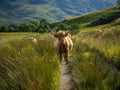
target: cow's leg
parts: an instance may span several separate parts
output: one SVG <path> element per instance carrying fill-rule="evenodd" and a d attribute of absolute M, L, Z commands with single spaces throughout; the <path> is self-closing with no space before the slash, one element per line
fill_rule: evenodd
<path fill-rule="evenodd" d="M 67 64 L 68 64 L 68 51 L 66 51 L 64 55 L 64 58 Z"/>
<path fill-rule="evenodd" d="M 62 63 L 63 57 L 62 53 L 59 54 L 60 58 L 60 63 Z"/>

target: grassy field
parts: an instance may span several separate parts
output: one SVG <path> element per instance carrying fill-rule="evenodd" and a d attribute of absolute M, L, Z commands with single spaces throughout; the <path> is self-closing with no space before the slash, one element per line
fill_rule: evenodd
<path fill-rule="evenodd" d="M 59 61 L 54 50 L 53 45 L 53 44 L 55 40 L 52 36 L 48 34 L 26 33 L 0 33 L 1 34 L 0 39 L 2 43 L 0 45 L 0 89 L 3 90 L 9 90 L 7 89 L 14 90 L 58 90 L 59 84 Z M 119 90 L 120 86 L 120 71 L 119 73 L 120 67 L 120 27 L 119 25 L 120 19 L 118 19 L 108 24 L 95 27 L 81 29 L 79 33 L 72 36 L 72 39 L 74 43 L 74 47 L 72 52 L 71 52 L 69 56 L 71 61 L 69 65 L 73 75 L 75 90 Z M 31 42 L 26 39 L 30 36 L 33 36 L 37 38 L 38 42 L 37 44 Z M 100 32 L 98 31 L 101 30 Z"/>
<path fill-rule="evenodd" d="M 96 12 L 73 18 L 62 21 L 68 24 L 78 23 L 81 27 L 77 32 L 77 33 L 72 36 L 72 39 L 74 44 L 73 51 L 69 54 L 70 60 L 69 68 L 71 69 L 73 77 L 75 90 L 119 90 L 120 88 L 120 18 L 118 18 L 112 21 L 107 24 L 97 26 L 86 28 L 86 25 L 90 24 L 92 21 L 99 20 L 101 16 L 118 15 L 119 12 L 120 14 L 120 7 L 114 7 L 98 12 Z M 52 36 L 47 33 L 46 34 L 30 33 L 0 33 L 0 89 L 3 90 L 58 90 L 59 84 L 59 61 L 54 49 L 53 44 L 55 40 Z M 26 38 L 30 36 L 34 36 L 33 37 L 37 38 L 38 42 L 36 44 L 31 42 Z M 73 30 L 74 33 L 77 30 Z M 56 22 L 52 25 L 57 24 Z"/>
<path fill-rule="evenodd" d="M 39 36 L 39 34 L 37 33 L 28 33 L 22 32 L 24 33 L 20 32 L 22 33 L 0 33 L 0 44 L 4 44 L 9 41 L 15 40 L 18 39 L 16 40 L 20 39 L 18 40 L 25 38 L 27 39 L 27 37 L 31 36 L 35 37 L 33 36 Z"/>
<path fill-rule="evenodd" d="M 0 90 L 58 90 L 59 80 L 59 62 L 57 57 L 54 51 L 53 44 L 54 39 L 49 35 L 47 34 L 41 35 L 34 33 L 0 33 L 1 34 L 0 39 L 2 43 L 2 45 L 0 42 Z M 38 41 L 36 44 L 31 42 L 26 39 L 28 36 L 32 36 L 36 37 Z M 4 42 L 5 44 L 5 45 L 3 44 Z"/>
<path fill-rule="evenodd" d="M 120 88 L 120 19 L 118 19 L 108 24 L 90 28 L 85 28 L 81 30 L 80 29 L 80 33 L 73 36 L 74 44 L 74 48 L 72 54 L 71 60 L 72 62 L 70 65 L 70 67 L 72 71 L 74 79 L 74 83 L 76 88 L 76 90 L 119 90 Z"/>

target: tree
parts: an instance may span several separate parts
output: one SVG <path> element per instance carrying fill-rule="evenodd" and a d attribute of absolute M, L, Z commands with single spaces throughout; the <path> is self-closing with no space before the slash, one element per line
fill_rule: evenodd
<path fill-rule="evenodd" d="M 69 24 L 69 29 L 72 34 L 77 34 L 80 30 L 79 31 L 80 27 L 79 24 L 75 23 L 70 25 Z"/>
<path fill-rule="evenodd" d="M 68 29 L 68 25 L 64 23 L 61 22 L 61 23 L 56 26 L 60 29 L 59 30 L 61 29 L 62 30 L 67 30 Z"/>
<path fill-rule="evenodd" d="M 0 32 L 7 32 L 8 30 L 8 26 L 3 26 L 0 28 Z"/>
<path fill-rule="evenodd" d="M 0 26 L 0 32 L 39 32 L 40 33 L 49 32 L 50 28 L 50 24 L 49 23 L 46 19 L 42 19 L 40 22 L 38 21 L 33 20 L 35 21 L 31 21 L 31 23 L 27 24 L 25 23 L 17 25 L 12 25 L 6 26 L 8 25 Z"/>
<path fill-rule="evenodd" d="M 117 0 L 117 5 L 120 5 L 120 0 Z"/>
<path fill-rule="evenodd" d="M 42 19 L 40 22 L 39 26 L 38 27 L 35 31 L 36 32 L 42 33 L 47 32 L 49 32 L 50 26 L 49 22 L 45 19 Z"/>
<path fill-rule="evenodd" d="M 31 22 L 31 23 L 27 25 L 27 26 L 29 30 L 29 31 L 36 32 L 36 29 L 39 27 L 40 23 L 39 21 L 34 20 L 32 21 Z"/>
<path fill-rule="evenodd" d="M 70 27 L 70 30 L 77 30 L 81 27 L 78 26 L 80 25 L 76 23 L 74 25 L 73 23 Z"/>
<path fill-rule="evenodd" d="M 33 20 L 32 22 L 31 20 L 31 24 L 38 26 L 40 22 L 36 20 Z"/>

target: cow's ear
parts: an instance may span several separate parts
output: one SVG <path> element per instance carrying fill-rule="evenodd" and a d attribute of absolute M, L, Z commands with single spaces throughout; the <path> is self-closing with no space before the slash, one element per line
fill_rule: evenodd
<path fill-rule="evenodd" d="M 57 34 L 53 34 L 55 38 L 58 38 L 59 36 L 59 34 L 55 33 Z"/>
<path fill-rule="evenodd" d="M 51 32 L 52 35 L 56 38 L 60 37 L 59 36 L 59 34 L 57 33 Z"/>
<path fill-rule="evenodd" d="M 67 32 L 66 31 L 65 36 L 69 36 L 69 32 Z"/>

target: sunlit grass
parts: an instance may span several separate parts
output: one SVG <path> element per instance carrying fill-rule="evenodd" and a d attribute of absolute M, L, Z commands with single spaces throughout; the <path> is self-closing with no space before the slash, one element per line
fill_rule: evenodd
<path fill-rule="evenodd" d="M 74 36 L 73 35 L 74 46 L 71 59 L 72 61 L 72 63 L 70 65 L 73 75 L 74 79 L 74 82 L 76 90 L 119 90 L 120 86 L 120 76 L 119 72 L 120 68 L 120 30 L 119 23 L 113 26 L 112 25 L 116 22 L 120 22 L 119 20 L 116 20 L 116 21 L 109 23 L 111 24 L 103 25 L 99 26 L 90 28 L 83 28 L 79 33 Z M 99 30 L 102 30 L 102 32 L 99 32 Z"/>
<path fill-rule="evenodd" d="M 4 44 L 9 41 L 11 41 L 17 39 L 21 39 L 26 38 L 30 36 L 38 36 L 40 34 L 36 33 L 32 33 L 28 32 L 30 33 L 26 32 L 27 33 L 23 32 L 24 33 L 20 32 L 18 33 L 0 33 L 0 44 Z"/>
<path fill-rule="evenodd" d="M 84 45 L 86 44 L 81 43 L 81 40 L 78 40 L 78 41 L 74 43 L 74 48 L 72 54 L 73 54 L 72 59 L 72 63 L 70 65 L 73 75 L 74 78 L 75 90 L 118 90 L 118 89 L 120 86 L 120 76 L 118 71 L 114 70 L 114 68 L 112 66 L 105 62 L 106 60 L 107 59 L 103 57 L 105 56 L 100 55 L 102 54 L 100 53 L 94 49 L 90 49 L 89 46 Z"/>
<path fill-rule="evenodd" d="M 26 39 L 22 39 L 10 41 L 7 42 L 6 45 L 1 45 L 0 48 L 0 89 L 5 90 L 58 90 L 59 80 L 59 61 L 54 51 L 53 45 L 54 39 L 49 35 L 41 35 L 43 36 L 38 36 L 36 37 L 38 41 L 37 44 L 31 42 Z"/>
<path fill-rule="evenodd" d="M 120 63 L 120 58 L 119 60 L 120 54 L 120 40 L 119 42 L 120 38 L 120 30 L 111 30 L 113 31 L 109 30 L 105 30 L 107 31 L 102 31 L 104 32 L 100 33 L 97 31 L 95 33 L 95 31 L 91 33 L 89 32 L 87 33 L 86 31 L 87 36 L 86 36 L 82 38 L 81 39 L 81 43 L 86 44 L 90 49 L 94 49 L 98 50 L 99 53 L 103 53 L 103 55 L 107 58 L 109 58 L 105 61 L 109 60 L 107 61 L 110 62 L 114 64 L 118 67 Z"/>
<path fill-rule="evenodd" d="M 31 33 L 31 34 L 15 36 L 16 37 L 7 35 L 5 36 L 1 34 L 1 39 L 2 43 L 0 46 L 0 87 L 4 90 L 9 90 L 7 89 L 15 90 L 19 89 L 26 90 L 58 90 L 59 82 L 59 61 L 54 51 L 53 45 L 54 41 L 54 37 L 53 39 L 49 34 L 41 34 L 43 35 L 35 34 Z M 120 68 L 120 32 L 119 19 L 112 22 L 109 24 L 94 27 L 90 28 L 84 28 L 80 30 L 80 32 L 73 36 L 74 47 L 72 52 L 69 55 L 71 61 L 70 64 L 70 68 L 72 71 L 72 73 L 74 81 L 75 89 L 78 90 L 119 90 L 120 86 L 120 76 L 119 72 Z M 29 36 L 34 36 L 37 38 L 38 42 L 37 44 L 30 42 L 25 39 Z M 102 32 L 97 31 L 102 29 Z M 6 38 L 6 41 L 4 41 L 4 38 Z M 5 37 L 7 36 L 10 38 Z"/>

